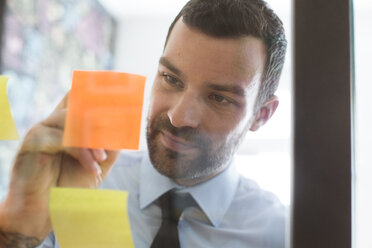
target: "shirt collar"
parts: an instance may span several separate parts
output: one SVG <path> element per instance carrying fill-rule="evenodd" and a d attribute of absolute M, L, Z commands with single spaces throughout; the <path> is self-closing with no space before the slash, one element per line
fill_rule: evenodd
<path fill-rule="evenodd" d="M 141 164 L 140 179 L 140 209 L 144 209 L 158 198 L 164 193 L 171 189 L 172 189 L 178 186 L 174 181 L 167 177 L 160 174 L 153 166 L 149 158 L 148 153 L 147 153 Z"/>
<path fill-rule="evenodd" d="M 235 163 L 231 162 L 227 169 L 213 178 L 205 182 L 189 187 L 182 187 L 169 178 L 162 175 L 155 169 L 151 163 L 147 153 L 141 165 L 140 184 L 140 208 L 144 209 L 164 193 L 171 189 L 176 188 L 183 192 L 187 192 L 191 194 L 200 207 L 208 217 L 213 226 L 217 227 L 221 222 L 233 200 L 239 181 L 239 174 L 235 167 Z"/>

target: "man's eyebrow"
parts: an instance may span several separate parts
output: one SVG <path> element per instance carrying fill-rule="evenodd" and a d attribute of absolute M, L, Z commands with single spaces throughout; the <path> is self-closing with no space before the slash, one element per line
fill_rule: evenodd
<path fill-rule="evenodd" d="M 175 74 L 176 74 L 176 75 L 181 77 L 183 74 L 180 69 L 179 69 L 175 66 L 165 57 L 161 57 L 159 60 L 159 64 L 160 64 L 166 67 Z"/>
<path fill-rule="evenodd" d="M 245 97 L 246 94 L 244 89 L 242 87 L 235 85 L 222 85 L 216 84 L 210 83 L 212 84 L 208 84 L 207 87 L 215 90 L 220 91 L 228 92 L 232 93 L 241 97 Z"/>
<path fill-rule="evenodd" d="M 222 85 L 213 83 L 209 83 L 208 82 L 207 87 L 217 91 L 221 91 L 228 92 L 232 93 L 241 97 L 245 97 L 246 94 L 244 89 L 242 87 L 235 85 Z M 180 77 L 184 76 L 183 75 L 182 71 L 175 66 L 165 57 L 161 57 L 159 60 L 159 64 L 160 64 L 166 67 L 175 74 Z"/>

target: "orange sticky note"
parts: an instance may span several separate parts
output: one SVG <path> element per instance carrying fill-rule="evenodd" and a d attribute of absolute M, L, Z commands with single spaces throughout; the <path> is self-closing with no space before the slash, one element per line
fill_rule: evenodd
<path fill-rule="evenodd" d="M 63 146 L 90 148 L 101 148 L 114 150 L 123 149 L 139 149 L 139 141 L 143 100 L 145 82 L 146 78 L 143 76 L 125 73 L 106 71 L 74 71 L 71 90 L 69 94 L 68 107 L 63 142 Z"/>

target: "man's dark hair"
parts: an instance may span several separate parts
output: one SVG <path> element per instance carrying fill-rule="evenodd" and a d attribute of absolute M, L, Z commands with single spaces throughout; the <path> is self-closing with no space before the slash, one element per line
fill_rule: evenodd
<path fill-rule="evenodd" d="M 266 2 L 259 0 L 190 0 L 183 8 L 177 16 L 171 25 L 168 32 L 165 44 L 166 45 L 171 32 L 176 22 L 182 17 L 182 21 L 188 26 L 196 29 L 210 36 L 220 38 L 237 38 L 245 36 L 251 36 L 259 38 L 264 42 L 266 49 L 266 62 L 255 107 L 255 111 L 259 110 L 260 106 L 274 94 L 278 86 L 280 76 L 283 67 L 287 43 L 282 22 L 272 10 L 267 6 Z"/>

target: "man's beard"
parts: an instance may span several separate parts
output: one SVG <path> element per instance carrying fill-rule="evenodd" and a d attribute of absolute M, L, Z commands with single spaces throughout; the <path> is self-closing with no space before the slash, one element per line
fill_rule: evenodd
<path fill-rule="evenodd" d="M 214 144 L 209 137 L 204 134 L 198 129 L 187 127 L 176 128 L 171 124 L 167 115 L 159 115 L 153 119 L 151 123 L 148 120 L 147 133 L 147 142 L 151 161 L 155 169 L 160 173 L 170 178 L 177 180 L 184 180 L 208 178 L 217 174 L 223 170 L 236 150 L 242 138 L 243 134 L 237 135 L 227 140 L 227 137 L 221 144 Z M 162 131 L 166 131 L 179 138 L 183 139 L 187 142 L 193 144 L 198 150 L 197 155 L 193 156 L 183 154 L 165 147 L 159 140 Z"/>

